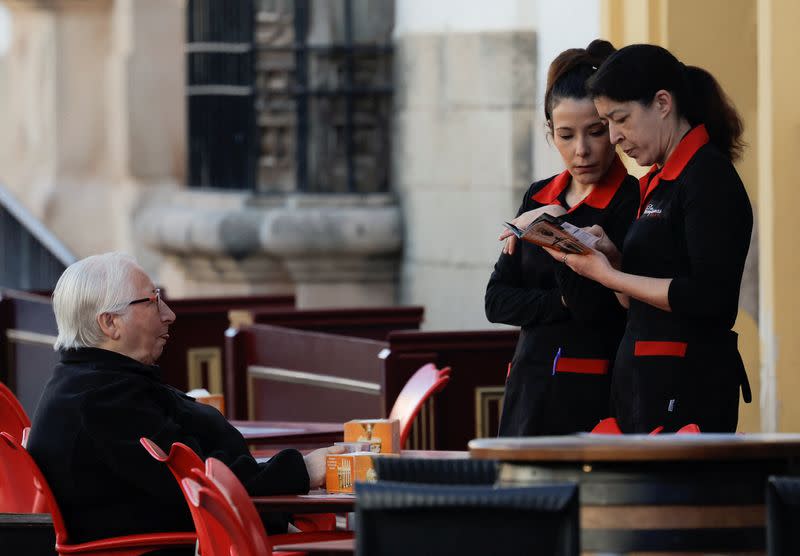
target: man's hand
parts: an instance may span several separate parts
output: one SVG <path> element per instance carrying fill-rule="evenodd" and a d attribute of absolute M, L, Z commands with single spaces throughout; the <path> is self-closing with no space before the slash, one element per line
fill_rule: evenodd
<path fill-rule="evenodd" d="M 567 211 L 561 205 L 547 205 L 525 212 L 510 221 L 510 223 L 523 230 L 529 226 L 534 220 L 543 214 L 548 214 L 554 217 L 559 217 L 565 215 Z M 509 230 L 504 230 L 500 235 L 498 239 L 505 242 L 503 249 L 503 253 L 510 255 L 514 252 L 517 239 L 515 235 Z"/>
<path fill-rule="evenodd" d="M 304 459 L 309 477 L 310 483 L 310 488 L 317 488 L 321 486 L 325 480 L 326 468 L 326 458 L 327 454 L 337 454 L 345 452 L 343 446 L 330 446 L 332 447 L 321 448 L 313 451 L 304 456 Z"/>

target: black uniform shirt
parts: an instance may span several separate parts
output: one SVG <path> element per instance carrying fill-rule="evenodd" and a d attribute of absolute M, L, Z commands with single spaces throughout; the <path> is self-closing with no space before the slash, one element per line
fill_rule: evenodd
<path fill-rule="evenodd" d="M 612 397 L 616 415 L 624 432 L 648 432 L 659 425 L 672 432 L 689 423 L 697 424 L 703 432 L 732 432 L 736 429 L 740 384 L 746 401 L 750 398 L 746 375 L 736 343 L 736 334 L 731 331 L 737 315 L 739 291 L 753 223 L 752 209 L 744 187 L 730 160 L 711 143 L 705 127 L 700 125 L 686 134 L 660 170 L 655 167 L 641 180 L 642 198 L 638 217 L 626 237 L 623 250 L 623 271 L 634 275 L 672 279 L 668 292 L 669 312 L 631 298 L 626 331 L 617 354 L 613 377 Z"/>
<path fill-rule="evenodd" d="M 507 385 L 500 429 L 501 436 L 565 434 L 589 429 L 608 414 L 608 375 L 625 322 L 625 313 L 612 292 L 595 282 L 581 277 L 538 246 L 519 240 L 513 255 L 500 254 L 486 289 L 485 310 L 489 321 L 522 326 Z M 558 204 L 569 209 L 563 219 L 579 227 L 601 225 L 612 240 L 619 246 L 635 216 L 639 196 L 638 185 L 616 157 L 605 177 L 584 200 L 571 207 L 566 207 L 565 194 L 571 179 L 569 172 L 532 184 L 526 193 L 518 214 L 547 205 Z"/>
<path fill-rule="evenodd" d="M 524 241 L 518 241 L 513 255 L 501 254 L 487 286 L 485 301 L 486 314 L 489 321 L 520 326 L 524 329 L 543 327 L 542 333 L 550 339 L 541 348 L 552 362 L 554 347 L 569 339 L 571 322 L 591 327 L 608 320 L 618 323 L 624 322 L 624 313 L 612 292 L 593 281 L 580 277 L 560 262 L 555 260 L 540 247 Z M 583 201 L 569 208 L 563 219 L 579 227 L 600 224 L 614 243 L 620 246 L 634 217 L 639 198 L 638 186 L 619 159 L 615 158 L 613 165 L 604 178 Z M 572 179 L 568 171 L 557 176 L 531 184 L 516 215 L 550 204 L 563 204 L 563 194 Z"/>
<path fill-rule="evenodd" d="M 660 278 L 673 278 L 668 295 L 671 312 L 666 312 L 631 298 L 629 314 L 630 325 L 636 330 L 643 328 L 653 337 L 684 338 L 707 334 L 722 334 L 733 327 L 738 311 L 739 291 L 753 224 L 752 210 L 745 188 L 732 164 L 709 140 L 705 127 L 701 125 L 694 128 L 685 136 L 660 171 L 655 167 L 641 180 L 642 196 L 639 217 L 626 238 L 623 251 L 623 271 L 632 274 Z"/>

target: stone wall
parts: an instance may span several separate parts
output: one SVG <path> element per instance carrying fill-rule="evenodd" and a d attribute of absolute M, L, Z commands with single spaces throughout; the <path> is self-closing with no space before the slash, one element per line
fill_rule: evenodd
<path fill-rule="evenodd" d="M 152 184 L 174 186 L 183 180 L 185 134 L 184 130 L 182 54 L 183 0 L 57 0 L 44 2 L 6 1 L 11 17 L 12 44 L 0 61 L 2 68 L 0 122 L 5 132 L 0 136 L 0 181 L 78 256 L 115 249 L 136 251 L 136 240 L 130 236 L 130 214 Z"/>
<path fill-rule="evenodd" d="M 513 215 L 532 174 L 533 127 L 535 90 L 536 38 L 533 32 L 515 31 L 447 33 L 412 33 L 396 37 L 395 114 L 393 165 L 393 183 L 401 201 L 405 223 L 401 302 L 426 305 L 427 328 L 487 328 L 483 309 L 484 288 L 500 249 L 496 237 L 503 221 Z"/>

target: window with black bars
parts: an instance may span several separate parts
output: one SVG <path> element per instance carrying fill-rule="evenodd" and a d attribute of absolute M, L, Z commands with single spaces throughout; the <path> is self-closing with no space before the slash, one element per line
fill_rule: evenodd
<path fill-rule="evenodd" d="M 390 125 L 392 92 L 392 0 L 189 0 L 187 8 L 187 42 L 189 145 L 189 186 L 248 190 L 266 194 L 291 192 L 346 193 L 384 192 L 389 190 Z"/>

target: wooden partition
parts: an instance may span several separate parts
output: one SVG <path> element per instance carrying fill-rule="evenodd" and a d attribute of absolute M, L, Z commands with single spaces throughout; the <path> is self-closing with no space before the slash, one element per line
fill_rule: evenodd
<path fill-rule="evenodd" d="M 226 404 L 229 418 L 274 421 L 303 421 L 342 422 L 356 415 L 366 418 L 384 417 L 386 409 L 383 361 L 378 357 L 387 344 L 376 340 L 343 336 L 265 325 L 253 325 L 228 331 L 226 374 Z"/>
<path fill-rule="evenodd" d="M 57 330 L 50 297 L 46 296 L 11 290 L 3 290 L 0 294 L 0 366 L 0 380 L 6 383 L 19 399 L 29 416 L 32 418 L 44 385 L 52 374 L 52 370 L 59 359 L 58 355 L 53 349 L 57 334 Z"/>
<path fill-rule="evenodd" d="M 256 324 L 229 331 L 226 368 L 229 417 L 240 419 L 341 422 L 354 418 L 386 417 L 406 381 L 422 365 L 431 361 L 440 367 L 452 366 L 451 382 L 422 412 L 412 433 L 409 447 L 421 449 L 464 450 L 471 438 L 496 435 L 507 366 L 512 357 L 518 334 L 514 331 L 442 332 L 399 331 L 390 332 L 386 340 L 381 341 Z"/>
<path fill-rule="evenodd" d="M 249 324 L 266 324 L 281 327 L 380 340 L 385 340 L 390 332 L 400 330 L 418 330 L 424 317 L 424 308 L 420 306 L 408 306 L 406 307 L 388 307 L 317 309 L 279 309 L 271 308 L 266 310 L 256 309 L 250 310 Z"/>
<path fill-rule="evenodd" d="M 434 332 L 393 332 L 388 337 L 389 353 L 385 360 L 386 384 L 386 397 L 393 402 L 408 379 L 419 367 L 428 362 L 432 362 L 441 368 L 447 366 L 452 368 L 451 380 L 443 391 L 437 395 L 430 415 L 423 414 L 433 432 L 434 445 L 416 445 L 421 449 L 465 450 L 470 439 L 496 436 L 498 428 L 508 364 L 512 359 L 518 337 L 517 330 Z M 426 436 L 422 429 L 411 433 Z"/>
<path fill-rule="evenodd" d="M 292 295 L 268 295 L 260 296 L 169 299 L 164 299 L 176 315 L 176 321 L 170 328 L 170 338 L 158 362 L 164 373 L 164 381 L 185 392 L 194 388 L 205 388 L 214 393 L 222 393 L 224 388 L 223 368 L 224 356 L 224 333 L 229 325 L 229 312 L 245 310 L 263 311 L 278 308 L 290 311 L 296 301 Z"/>

